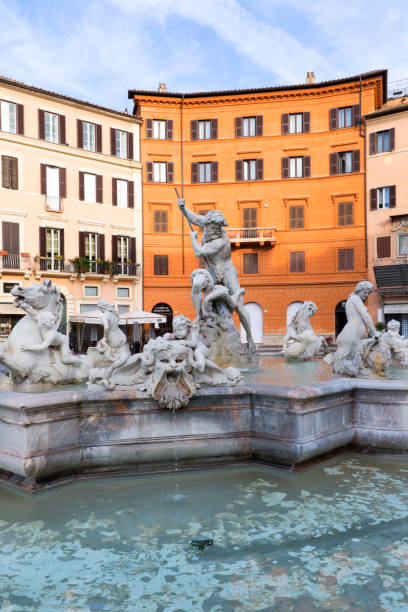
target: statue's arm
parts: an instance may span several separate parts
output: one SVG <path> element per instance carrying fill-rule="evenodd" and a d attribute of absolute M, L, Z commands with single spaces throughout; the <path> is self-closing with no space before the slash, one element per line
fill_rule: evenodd
<path fill-rule="evenodd" d="M 371 317 L 368 312 L 361 299 L 361 298 L 357 297 L 354 301 L 355 307 L 359 315 L 368 329 L 370 336 L 374 337 L 376 335 L 377 331 L 375 327 Z"/>
<path fill-rule="evenodd" d="M 191 236 L 192 244 L 194 252 L 197 257 L 205 257 L 218 254 L 217 253 L 221 250 L 225 243 L 224 238 L 219 238 L 210 242 L 201 245 L 197 238 L 197 232 L 191 232 Z"/>
<path fill-rule="evenodd" d="M 21 346 L 22 350 L 33 352 L 40 352 L 50 347 L 56 340 L 55 330 L 51 330 L 43 335 L 43 342 L 39 344 L 35 344 L 31 345 L 24 344 Z M 58 341 L 58 345 L 62 344 Z"/>
<path fill-rule="evenodd" d="M 178 203 L 180 210 L 184 213 L 186 217 L 191 223 L 200 227 L 204 227 L 204 219 L 205 219 L 203 215 L 199 215 L 195 213 L 187 208 L 186 207 L 183 199 L 180 199 Z"/>

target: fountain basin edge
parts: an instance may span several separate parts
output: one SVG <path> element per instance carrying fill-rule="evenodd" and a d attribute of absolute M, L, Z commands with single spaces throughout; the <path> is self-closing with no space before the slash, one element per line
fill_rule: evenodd
<path fill-rule="evenodd" d="M 32 492 L 74 480 L 100 475 L 125 475 L 214 467 L 253 461 L 294 470 L 347 447 L 364 452 L 403 453 L 408 452 L 408 382 L 353 379 L 337 379 L 295 387 L 251 383 L 237 387 L 212 387 L 200 389 L 190 401 L 189 405 L 173 414 L 140 392 L 131 390 L 111 391 L 70 390 L 45 393 L 22 393 L 11 391 L 0 391 L 0 480 Z"/>

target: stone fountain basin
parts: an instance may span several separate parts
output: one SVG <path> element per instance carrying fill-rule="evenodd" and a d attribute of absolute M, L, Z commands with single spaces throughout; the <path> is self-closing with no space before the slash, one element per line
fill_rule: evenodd
<path fill-rule="evenodd" d="M 135 391 L 94 392 L 85 390 L 69 390 L 46 393 L 23 393 L 12 391 L 0 391 L 0 479 L 32 492 L 74 480 L 101 475 L 127 475 L 204 468 L 250 462 L 256 462 L 295 469 L 350 447 L 365 452 L 406 453 L 408 449 L 408 381 L 385 381 L 354 379 L 335 379 L 294 387 L 255 383 L 235 387 L 212 387 L 199 390 L 186 408 L 173 412 L 160 408 L 156 402 Z"/>

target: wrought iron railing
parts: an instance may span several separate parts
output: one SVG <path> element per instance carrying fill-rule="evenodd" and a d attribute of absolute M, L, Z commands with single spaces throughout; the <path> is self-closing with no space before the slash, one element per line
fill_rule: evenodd
<path fill-rule="evenodd" d="M 113 275 L 135 276 L 139 275 L 140 264 L 132 263 L 113 262 Z"/>
<path fill-rule="evenodd" d="M 242 227 L 238 228 L 230 228 L 226 231 L 231 241 L 241 242 L 250 241 L 254 241 L 261 242 L 267 240 L 275 240 L 274 233 L 275 227 L 253 227 L 251 228 Z"/>
<path fill-rule="evenodd" d="M 3 269 L 10 269 L 26 271 L 31 269 L 31 260 L 30 256 L 24 256 L 18 253 L 17 254 L 10 253 L 0 256 L 0 267 Z"/>
<path fill-rule="evenodd" d="M 62 198 L 59 196 L 46 195 L 45 198 L 46 203 L 46 207 L 50 210 L 58 211 L 62 210 L 61 202 Z"/>

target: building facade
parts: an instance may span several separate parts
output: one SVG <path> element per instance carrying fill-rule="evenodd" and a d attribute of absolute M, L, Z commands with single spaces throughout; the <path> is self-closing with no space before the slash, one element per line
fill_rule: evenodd
<path fill-rule="evenodd" d="M 387 321 L 392 318 L 400 321 L 403 335 L 408 336 L 408 186 L 406 178 L 408 163 L 408 104 L 394 101 L 379 111 L 365 117 L 366 128 L 367 174 L 367 227 L 368 277 L 377 289 L 369 298 L 369 308 L 374 320 Z"/>
<path fill-rule="evenodd" d="M 386 97 L 386 70 L 335 81 L 265 89 L 185 94 L 131 90 L 128 97 L 134 99 L 134 113 L 143 117 L 141 144 L 143 167 L 144 247 L 144 309 L 171 314 L 183 312 L 192 318 L 193 311 L 189 298 L 190 285 L 189 276 L 198 264 L 190 245 L 189 229 L 177 206 L 176 187 L 190 208 L 199 214 L 215 208 L 223 212 L 229 223 L 227 230 L 233 247 L 233 262 L 238 271 L 240 283 L 246 290 L 245 298 L 256 342 L 278 342 L 285 332 L 287 317 L 300 301 L 313 300 L 319 309 L 313 321 L 316 332 L 334 336 L 344 321 L 344 302 L 358 280 L 366 278 L 364 133 L 360 117 L 380 108 Z"/>
<path fill-rule="evenodd" d="M 70 98 L 0 77 L 0 145 L 1 167 L 0 200 L 0 312 L 1 336 L 6 336 L 15 319 L 10 292 L 14 283 L 27 284 L 49 278 L 57 285 L 65 299 L 67 321 L 70 315 L 93 309 L 101 297 L 113 302 L 122 311 L 142 308 L 142 218 L 140 140 L 140 118 Z"/>

